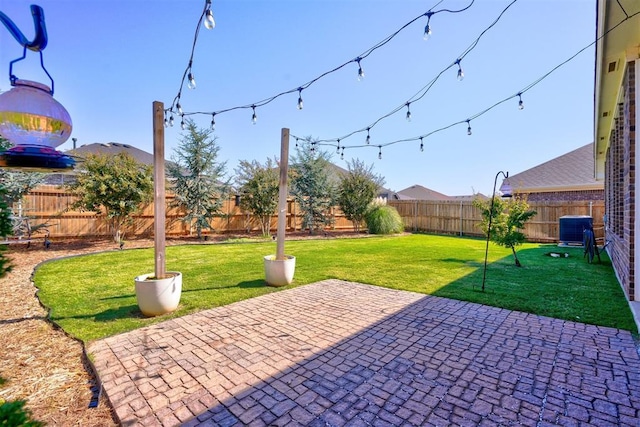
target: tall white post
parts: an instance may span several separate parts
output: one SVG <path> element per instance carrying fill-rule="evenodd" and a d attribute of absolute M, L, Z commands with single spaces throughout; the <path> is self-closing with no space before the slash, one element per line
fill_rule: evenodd
<path fill-rule="evenodd" d="M 287 185 L 288 168 L 289 146 L 289 128 L 282 128 L 281 133 L 280 175 L 279 186 L 278 220 L 277 225 L 277 241 L 276 260 L 285 260 L 284 248 L 286 227 L 287 207 L 287 198 L 288 194 Z"/>
<path fill-rule="evenodd" d="M 153 101 L 153 119 L 154 175 L 154 227 L 155 249 L 155 277 L 158 279 L 165 277 L 166 258 L 165 255 L 165 225 L 166 221 L 165 178 L 164 149 L 164 106 L 162 102 Z"/>

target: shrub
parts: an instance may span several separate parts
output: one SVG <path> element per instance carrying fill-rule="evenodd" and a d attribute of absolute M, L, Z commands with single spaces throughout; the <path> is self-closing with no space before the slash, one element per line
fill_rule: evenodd
<path fill-rule="evenodd" d="M 399 233 L 404 231 L 404 224 L 398 212 L 394 207 L 383 205 L 374 205 L 367 213 L 365 216 L 365 221 L 370 234 L 390 234 Z"/>

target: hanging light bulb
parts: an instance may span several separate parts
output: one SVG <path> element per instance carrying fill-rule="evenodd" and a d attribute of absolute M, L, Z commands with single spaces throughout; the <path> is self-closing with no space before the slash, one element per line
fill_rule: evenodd
<path fill-rule="evenodd" d="M 341 156 L 341 160 L 344 160 L 344 147 L 342 147 Z"/>
<path fill-rule="evenodd" d="M 378 159 L 382 159 L 381 145 L 380 147 L 379 145 L 379 150 Z"/>
<path fill-rule="evenodd" d="M 194 76 L 190 71 L 188 74 L 188 85 L 187 85 L 189 89 L 195 89 L 196 87 L 196 82 Z"/>
<path fill-rule="evenodd" d="M 183 115 L 183 110 L 181 106 L 179 100 L 176 105 L 176 108 L 179 115 Z"/>
<path fill-rule="evenodd" d="M 257 122 L 257 117 L 255 109 L 256 108 L 254 104 L 252 107 L 251 107 L 253 111 L 252 118 L 252 124 L 254 124 L 254 126 Z"/>
<path fill-rule="evenodd" d="M 433 12 L 427 12 L 426 15 L 428 18 L 427 23 L 425 27 L 423 38 L 427 42 L 430 38 L 432 34 L 432 30 L 430 26 L 430 19 L 433 14 Z"/>
<path fill-rule="evenodd" d="M 209 30 L 215 28 L 215 22 L 213 14 L 211 10 L 211 0 L 207 0 L 206 4 L 207 8 L 205 13 L 205 17 L 204 24 L 205 28 Z"/>
<path fill-rule="evenodd" d="M 368 127 L 367 130 L 366 144 L 369 145 L 370 143 L 370 127 Z"/>
<path fill-rule="evenodd" d="M 298 139 L 299 141 L 298 137 L 295 137 L 296 142 L 295 145 L 297 149 L 298 147 Z"/>
<path fill-rule="evenodd" d="M 170 116 L 169 122 L 169 126 L 172 127 L 174 126 L 174 117 L 172 113 Z"/>
<path fill-rule="evenodd" d="M 460 59 L 456 60 L 458 67 L 457 77 L 458 81 L 462 81 L 464 78 L 464 73 L 461 67 L 460 63 Z"/>
<path fill-rule="evenodd" d="M 466 121 L 468 125 L 467 132 L 468 135 L 472 135 L 472 130 L 470 124 L 470 120 L 468 120 Z"/>
<path fill-rule="evenodd" d="M 336 153 L 339 153 L 340 151 L 340 139 L 337 139 L 337 144 Z"/>
<path fill-rule="evenodd" d="M 424 150 L 423 137 L 420 137 L 420 151 L 423 152 Z"/>
<path fill-rule="evenodd" d="M 524 104 L 521 97 L 522 94 L 520 93 L 518 93 L 519 100 L 518 104 L 518 108 L 519 110 L 523 110 L 524 108 Z"/>
<path fill-rule="evenodd" d="M 360 81 L 364 79 L 365 75 L 360 63 L 361 59 L 359 56 L 357 59 L 356 57 L 356 61 L 358 65 L 358 78 L 357 76 L 358 81 Z"/>
<path fill-rule="evenodd" d="M 181 124 L 181 129 L 184 130 L 186 129 L 186 125 L 184 121 L 184 117 L 182 117 Z"/>
<path fill-rule="evenodd" d="M 409 122 L 411 122 L 411 116 L 410 107 L 410 103 L 406 103 L 407 108 L 406 119 Z"/>
<path fill-rule="evenodd" d="M 211 131 L 215 131 L 216 124 L 215 121 L 215 113 L 212 113 L 211 127 Z"/>
<path fill-rule="evenodd" d="M 164 123 L 164 127 L 167 128 L 168 128 L 169 124 L 168 120 L 165 116 Z"/>
<path fill-rule="evenodd" d="M 298 111 L 303 109 L 303 101 L 301 96 L 302 88 L 300 88 L 298 89 L 299 95 L 297 106 Z"/>

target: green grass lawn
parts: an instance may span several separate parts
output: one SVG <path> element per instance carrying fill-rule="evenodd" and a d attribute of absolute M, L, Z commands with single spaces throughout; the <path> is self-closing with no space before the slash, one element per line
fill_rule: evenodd
<path fill-rule="evenodd" d="M 549 245 L 525 244 L 518 250 L 523 268 L 515 267 L 510 251 L 491 243 L 485 293 L 480 291 L 482 281 L 485 240 L 416 234 L 393 237 L 291 241 L 286 243 L 286 252 L 297 257 L 294 287 L 329 278 L 335 278 L 474 302 L 547 316 L 636 331 L 631 313 L 606 254 L 602 263 L 587 264 L 580 248 L 559 248 Z M 179 310 L 169 315 L 145 319 L 139 311 L 134 291 L 134 276 L 154 271 L 154 249 L 139 249 L 109 252 L 51 261 L 38 268 L 34 277 L 41 301 L 51 309 L 51 318 L 70 334 L 86 342 L 190 313 L 285 289 L 265 286 L 262 257 L 275 252 L 275 242 L 172 246 L 166 248 L 167 271 L 181 271 L 183 275 L 183 291 Z M 568 258 L 554 258 L 544 255 L 552 250 L 570 253 Z"/>

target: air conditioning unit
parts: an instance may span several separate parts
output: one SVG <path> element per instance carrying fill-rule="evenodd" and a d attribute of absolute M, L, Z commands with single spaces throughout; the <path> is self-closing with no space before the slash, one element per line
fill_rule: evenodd
<path fill-rule="evenodd" d="M 566 215 L 559 218 L 559 241 L 561 245 L 583 245 L 583 234 L 584 230 L 593 226 L 593 220 L 591 216 L 585 215 Z"/>

